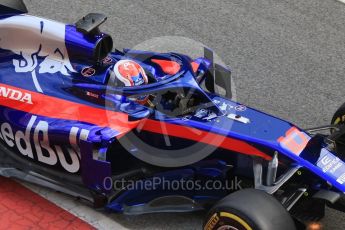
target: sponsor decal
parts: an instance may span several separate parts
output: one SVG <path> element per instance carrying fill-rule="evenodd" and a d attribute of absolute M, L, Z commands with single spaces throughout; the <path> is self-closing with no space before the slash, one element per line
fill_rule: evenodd
<path fill-rule="evenodd" d="M 98 99 L 99 97 L 99 95 L 95 93 L 87 91 L 86 94 L 88 96 L 93 97 Z"/>
<path fill-rule="evenodd" d="M 338 183 L 343 184 L 345 183 L 345 163 L 340 159 L 325 149 L 322 149 L 319 160 L 317 162 L 317 166 L 322 169 L 323 172 L 327 174 L 333 178 L 335 178 Z"/>
<path fill-rule="evenodd" d="M 29 93 L 24 92 L 6 87 L 0 86 L 0 97 L 16 101 L 18 101 L 29 104 L 33 104 L 32 99 L 32 95 Z"/>
<path fill-rule="evenodd" d="M 224 111 L 228 111 L 227 110 L 228 105 L 224 102 L 223 101 L 222 105 L 219 106 L 220 110 Z"/>
<path fill-rule="evenodd" d="M 4 142 L 11 148 L 17 148 L 21 155 L 49 166 L 53 166 L 60 165 L 66 171 L 70 173 L 77 173 L 80 169 L 80 152 L 77 143 L 77 136 L 80 130 L 80 139 L 86 140 L 89 134 L 89 130 L 81 129 L 81 130 L 77 127 L 72 127 L 69 134 L 70 147 L 65 148 L 63 146 L 50 144 L 50 137 L 48 132 L 49 128 L 49 123 L 38 119 L 37 116 L 32 116 L 27 125 L 25 130 L 18 130 L 14 133 L 12 126 L 7 122 L 0 124 L 0 139 Z M 63 149 L 67 149 L 67 151 L 63 151 Z"/>
<path fill-rule="evenodd" d="M 210 110 L 204 109 L 201 109 L 197 110 L 197 111 L 194 116 L 198 118 L 206 121 L 210 121 L 218 117 L 218 115 L 212 111 Z"/>
<path fill-rule="evenodd" d="M 228 212 L 220 212 L 220 216 L 223 220 L 224 217 L 235 221 L 241 225 L 244 229 L 248 230 L 252 230 L 252 229 L 243 219 L 238 216 Z M 221 230 L 226 230 L 230 229 L 228 227 L 232 228 L 232 226 L 230 225 L 224 225 L 222 226 L 221 226 L 222 227 L 218 229 Z M 227 228 L 222 228 L 224 227 L 223 226 L 226 227 Z M 236 227 L 235 229 L 237 229 Z"/>
<path fill-rule="evenodd" d="M 214 104 L 219 105 L 220 103 L 220 101 L 216 99 L 214 99 L 212 100 Z"/>
<path fill-rule="evenodd" d="M 82 76 L 86 77 L 90 77 L 94 75 L 95 75 L 96 71 L 94 68 L 90 67 L 86 67 L 84 68 L 83 68 L 81 72 Z"/>
<path fill-rule="evenodd" d="M 193 117 L 191 115 L 187 115 L 183 117 L 182 120 L 184 121 L 188 121 Z"/>
<path fill-rule="evenodd" d="M 113 63 L 113 59 L 109 56 L 105 57 L 107 58 L 104 58 L 102 62 L 104 63 L 102 64 L 107 64 L 105 65 L 112 64 Z"/>
<path fill-rule="evenodd" d="M 210 112 L 207 117 L 204 117 L 203 120 L 210 121 L 213 119 L 218 117 L 216 113 L 212 112 Z"/>
<path fill-rule="evenodd" d="M 22 107 L 18 101 L 6 100 L 0 100 L 0 105 L 16 110 L 45 117 L 64 120 L 69 120 L 82 122 L 89 123 L 100 126 L 104 127 L 108 127 L 113 129 L 119 132 L 127 132 L 134 127 L 136 127 L 138 122 L 128 122 L 128 115 L 124 113 L 112 111 L 81 104 L 58 98 L 15 87 L 8 85 L 0 83 L 0 87 L 6 87 L 31 94 L 35 107 L 29 104 L 25 104 L 24 103 Z M 84 111 L 82 115 L 77 111 Z M 44 109 L 40 106 L 37 105 L 44 105 Z"/>
<path fill-rule="evenodd" d="M 245 105 L 237 105 L 236 107 L 235 105 L 235 110 L 241 112 L 245 111 L 247 108 Z"/>
<path fill-rule="evenodd" d="M 217 213 L 215 213 L 209 220 L 206 225 L 205 224 L 204 230 L 210 230 L 214 229 L 215 225 L 216 226 L 220 219 Z"/>
<path fill-rule="evenodd" d="M 207 116 L 208 114 L 208 110 L 204 109 L 199 109 L 194 116 L 201 119 Z"/>
<path fill-rule="evenodd" d="M 248 109 L 247 108 L 245 105 L 239 105 L 235 106 L 230 103 L 226 103 L 226 102 L 215 99 L 214 98 L 213 102 L 216 106 L 217 105 L 222 112 L 228 112 L 230 110 L 234 109 L 239 112 L 242 112 Z"/>

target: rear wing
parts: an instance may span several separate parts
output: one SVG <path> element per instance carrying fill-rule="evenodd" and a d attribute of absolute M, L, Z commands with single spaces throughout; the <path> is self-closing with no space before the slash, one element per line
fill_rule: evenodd
<path fill-rule="evenodd" d="M 3 15 L 12 15 L 28 13 L 28 11 L 23 1 L 24 0 L 0 0 L 0 16 Z"/>

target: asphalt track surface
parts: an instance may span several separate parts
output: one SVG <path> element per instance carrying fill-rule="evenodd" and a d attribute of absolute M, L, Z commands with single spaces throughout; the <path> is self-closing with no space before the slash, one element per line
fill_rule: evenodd
<path fill-rule="evenodd" d="M 302 127 L 311 127 L 329 123 L 333 113 L 345 100 L 345 4 L 334 0 L 233 0 L 229 1 L 211 0 L 207 1 L 193 0 L 186 1 L 156 0 L 149 1 L 107 0 L 98 1 L 86 0 L 65 1 L 61 0 L 26 0 L 30 13 L 68 23 L 73 23 L 89 12 L 102 12 L 108 16 L 108 20 L 102 30 L 111 34 L 116 48 L 133 47 L 145 41 L 162 36 L 181 36 L 200 42 L 213 49 L 225 64 L 232 67 L 238 101 L 288 120 Z M 121 226 L 131 229 L 199 229 L 204 213 L 184 214 L 153 214 L 134 217 L 119 215 L 110 215 L 94 211 L 81 203 L 63 195 L 52 193 L 43 189 L 35 188 L 38 192 L 91 223 L 98 228 L 110 228 L 117 229 Z M 327 215 L 323 222 L 325 229 L 345 229 L 345 214 L 327 209 Z M 180 51 L 178 46 L 183 44 L 160 44 L 157 38 L 153 44 L 149 42 L 145 47 L 172 49 Z M 184 48 L 185 53 L 189 52 L 188 48 Z M 174 43 L 174 38 L 169 41 Z"/>

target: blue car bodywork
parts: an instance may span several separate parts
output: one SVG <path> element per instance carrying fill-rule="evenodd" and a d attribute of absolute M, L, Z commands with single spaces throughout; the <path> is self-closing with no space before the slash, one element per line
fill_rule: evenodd
<path fill-rule="evenodd" d="M 21 11 L 1 6 L 0 23 L 0 138 L 1 146 L 0 175 L 19 178 L 87 199 L 95 204 L 116 212 L 139 213 L 162 211 L 191 211 L 205 208 L 231 192 L 223 189 L 164 189 L 160 183 L 153 189 L 138 188 L 132 189 L 112 189 L 110 184 L 117 180 L 154 181 L 158 178 L 173 181 L 188 180 L 206 182 L 210 180 L 226 181 L 235 175 L 252 182 L 251 186 L 264 190 L 272 194 L 288 185 L 298 173 L 306 171 L 309 178 L 300 183 L 303 192 L 312 190 L 315 195 L 319 191 L 331 191 L 341 195 L 345 190 L 345 162 L 329 149 L 324 136 L 313 135 L 288 122 L 230 100 L 229 90 L 230 72 L 226 68 L 214 65 L 213 60 L 206 57 L 194 59 L 182 54 L 128 50 L 112 52 L 112 41 L 110 36 L 99 32 L 95 25 L 89 30 L 81 25 L 68 25 L 28 15 Z M 111 71 L 115 63 L 125 59 L 134 60 L 153 76 L 154 81 L 149 84 L 135 87 L 117 87 L 111 84 Z M 192 92 L 190 98 L 197 98 L 192 107 L 183 110 L 167 101 L 182 92 Z M 151 153 L 153 157 L 147 157 L 133 140 L 133 136 L 151 144 L 157 149 L 168 149 L 172 156 L 160 156 L 160 152 Z M 279 155 L 279 169 L 273 183 L 262 182 L 268 164 Z M 182 155 L 180 150 L 198 142 L 202 148 L 214 148 L 209 152 L 191 157 L 193 153 L 186 151 Z M 129 99 L 139 95 L 151 95 L 155 100 L 154 106 L 143 105 Z M 213 90 L 218 80 L 227 91 L 222 97 Z M 172 143 L 168 147 L 163 143 L 167 135 Z M 212 74 L 220 70 L 225 74 Z M 177 65 L 176 71 L 170 69 Z"/>

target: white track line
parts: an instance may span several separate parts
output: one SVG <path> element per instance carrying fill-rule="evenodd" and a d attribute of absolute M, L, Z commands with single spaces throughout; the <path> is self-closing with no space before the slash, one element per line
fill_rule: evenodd
<path fill-rule="evenodd" d="M 345 0 L 336 0 L 340 2 L 341 2 L 345 4 Z"/>

